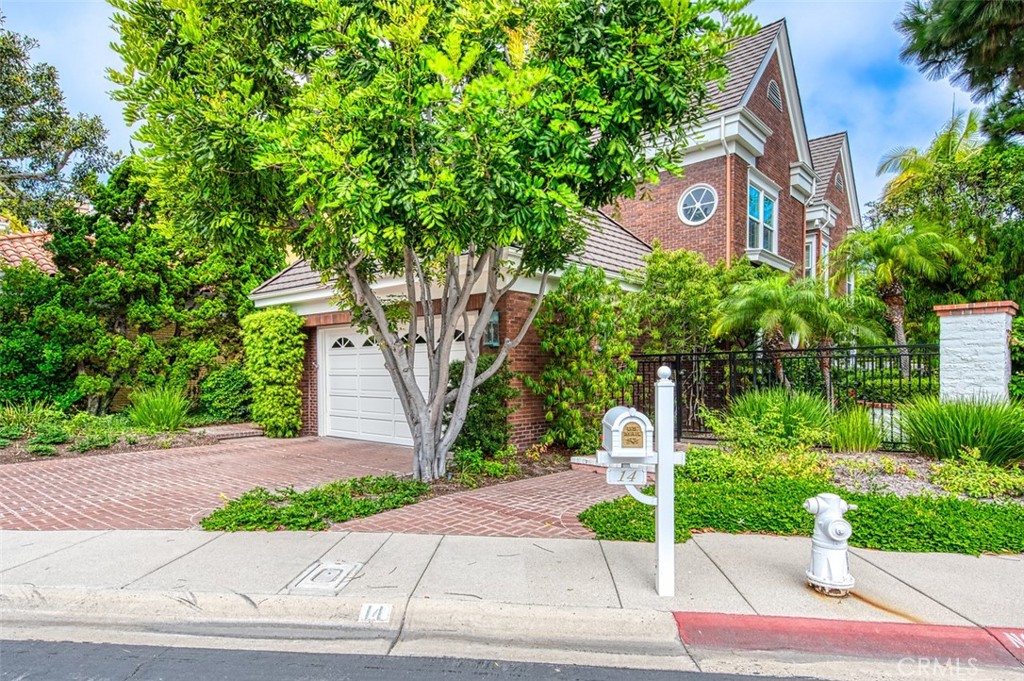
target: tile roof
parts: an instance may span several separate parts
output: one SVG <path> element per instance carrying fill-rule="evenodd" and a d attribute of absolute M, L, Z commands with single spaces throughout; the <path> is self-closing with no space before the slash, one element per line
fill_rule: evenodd
<path fill-rule="evenodd" d="M 719 90 L 718 85 L 712 85 L 708 94 L 708 102 L 722 112 L 739 106 L 744 94 L 758 70 L 772 44 L 785 24 L 785 19 L 780 20 L 762 27 L 756 34 L 739 39 L 725 57 L 725 63 L 729 73 L 723 90 Z"/>
<path fill-rule="evenodd" d="M 820 179 L 816 186 L 815 194 L 812 200 L 816 202 L 822 201 L 829 184 L 832 180 L 832 171 L 841 153 L 842 148 L 846 141 L 846 131 L 809 140 L 812 166 Z"/>
<path fill-rule="evenodd" d="M 602 212 L 596 211 L 582 251 L 569 257 L 569 262 L 603 268 L 609 274 L 617 275 L 624 270 L 634 270 L 643 267 L 645 255 L 651 252 L 651 248 L 615 221 Z M 322 284 L 320 274 L 313 270 L 305 260 L 298 260 L 253 290 L 249 295 L 256 296 L 294 291 L 310 288 L 332 288 L 333 280 Z"/>
<path fill-rule="evenodd" d="M 50 240 L 50 235 L 46 232 L 31 232 L 29 233 L 0 235 L 0 261 L 13 267 L 17 267 L 24 261 L 33 262 L 43 272 L 47 274 L 57 274 L 57 269 L 52 259 L 52 255 L 43 245 Z"/>

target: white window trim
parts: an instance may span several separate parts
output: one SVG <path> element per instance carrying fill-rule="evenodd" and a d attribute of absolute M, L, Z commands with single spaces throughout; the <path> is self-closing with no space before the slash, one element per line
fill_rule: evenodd
<path fill-rule="evenodd" d="M 810 278 L 817 278 L 817 237 L 813 235 L 809 235 L 805 241 L 805 248 L 804 255 L 805 259 L 804 266 L 804 276 Z M 810 246 L 810 257 L 808 262 L 807 253 L 807 247 Z"/>
<path fill-rule="evenodd" d="M 759 227 L 757 235 L 757 243 L 752 245 L 749 241 L 749 228 L 750 210 L 749 203 L 745 215 L 746 238 L 748 251 L 754 250 L 761 251 L 777 255 L 779 242 L 778 225 L 779 201 L 780 187 L 758 171 L 751 167 L 748 171 L 748 189 L 747 196 L 749 201 L 749 187 L 753 186 L 761 192 L 762 200 L 759 212 Z M 774 202 L 773 219 L 771 230 L 773 235 L 772 248 L 766 250 L 763 246 L 764 237 L 763 206 L 763 200 L 766 195 Z"/>
<path fill-rule="evenodd" d="M 680 197 L 677 203 L 677 215 L 682 222 L 689 226 L 698 226 L 704 224 L 714 216 L 719 206 L 719 197 L 715 188 L 707 183 L 698 183 L 687 188 Z M 715 201 L 714 206 L 708 215 L 704 219 L 697 221 L 691 221 L 684 216 L 683 209 L 683 201 L 687 195 L 699 188 L 709 189 Z"/>

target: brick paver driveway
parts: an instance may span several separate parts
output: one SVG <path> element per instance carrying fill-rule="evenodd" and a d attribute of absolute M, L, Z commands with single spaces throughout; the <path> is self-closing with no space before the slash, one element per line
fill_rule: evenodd
<path fill-rule="evenodd" d="M 403 474 L 411 472 L 411 449 L 351 440 L 307 438 L 284 440 L 248 438 L 204 446 L 0 465 L 0 529 L 39 530 L 84 529 L 174 529 L 194 527 L 203 516 L 223 505 L 224 497 L 234 497 L 256 486 L 272 488 L 291 485 L 301 490 L 341 478 L 393 472 Z"/>
<path fill-rule="evenodd" d="M 200 519 L 229 499 L 257 486 L 273 488 L 291 485 L 301 490 L 341 478 L 389 473 L 408 474 L 411 468 L 411 450 L 405 447 L 320 437 L 283 440 L 246 438 L 205 446 L 31 462 L 0 466 L 0 529 L 25 530 L 154 529 L 184 529 L 196 527 Z M 335 530 L 524 537 L 593 537 L 592 533 L 580 524 L 576 514 L 595 503 L 624 494 L 623 487 L 606 485 L 604 475 L 575 470 L 432 498 L 414 505 L 341 524 Z"/>
<path fill-rule="evenodd" d="M 438 497 L 413 505 L 340 524 L 334 529 L 356 531 L 520 537 L 567 537 L 590 538 L 595 536 L 578 521 L 577 514 L 594 504 L 626 494 L 624 487 L 607 484 L 603 471 L 573 470 Z"/>

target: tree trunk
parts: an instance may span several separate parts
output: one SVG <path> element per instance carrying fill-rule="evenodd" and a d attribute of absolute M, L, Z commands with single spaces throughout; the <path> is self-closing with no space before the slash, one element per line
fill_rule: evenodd
<path fill-rule="evenodd" d="M 766 340 L 766 350 L 771 358 L 776 377 L 780 385 L 784 387 L 789 393 L 792 393 L 792 386 L 785 373 L 784 366 L 781 355 L 781 350 L 786 341 L 780 331 Z"/>
<path fill-rule="evenodd" d="M 907 343 L 905 328 L 905 309 L 906 305 L 902 285 L 895 284 L 882 291 L 882 299 L 887 307 L 885 318 L 892 324 L 894 333 L 894 341 L 898 348 L 900 371 L 903 379 L 908 380 L 910 376 L 910 357 L 906 347 Z"/>

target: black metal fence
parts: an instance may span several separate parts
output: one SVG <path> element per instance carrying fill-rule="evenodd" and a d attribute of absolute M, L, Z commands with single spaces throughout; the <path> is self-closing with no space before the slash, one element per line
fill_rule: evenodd
<path fill-rule="evenodd" d="M 784 350 L 771 354 L 761 350 L 636 356 L 639 369 L 631 405 L 647 413 L 654 413 L 654 385 L 658 368 L 663 365 L 671 367 L 676 385 L 677 412 L 675 425 L 676 439 L 710 437 L 710 432 L 702 416 L 703 410 L 724 410 L 731 399 L 747 391 L 780 386 L 820 394 L 838 410 L 854 404 L 867 408 L 883 434 L 883 448 L 902 449 L 906 446 L 896 418 L 896 405 L 918 395 L 938 395 L 939 354 L 937 345 L 909 345 L 904 346 L 871 346 L 825 349 Z"/>

